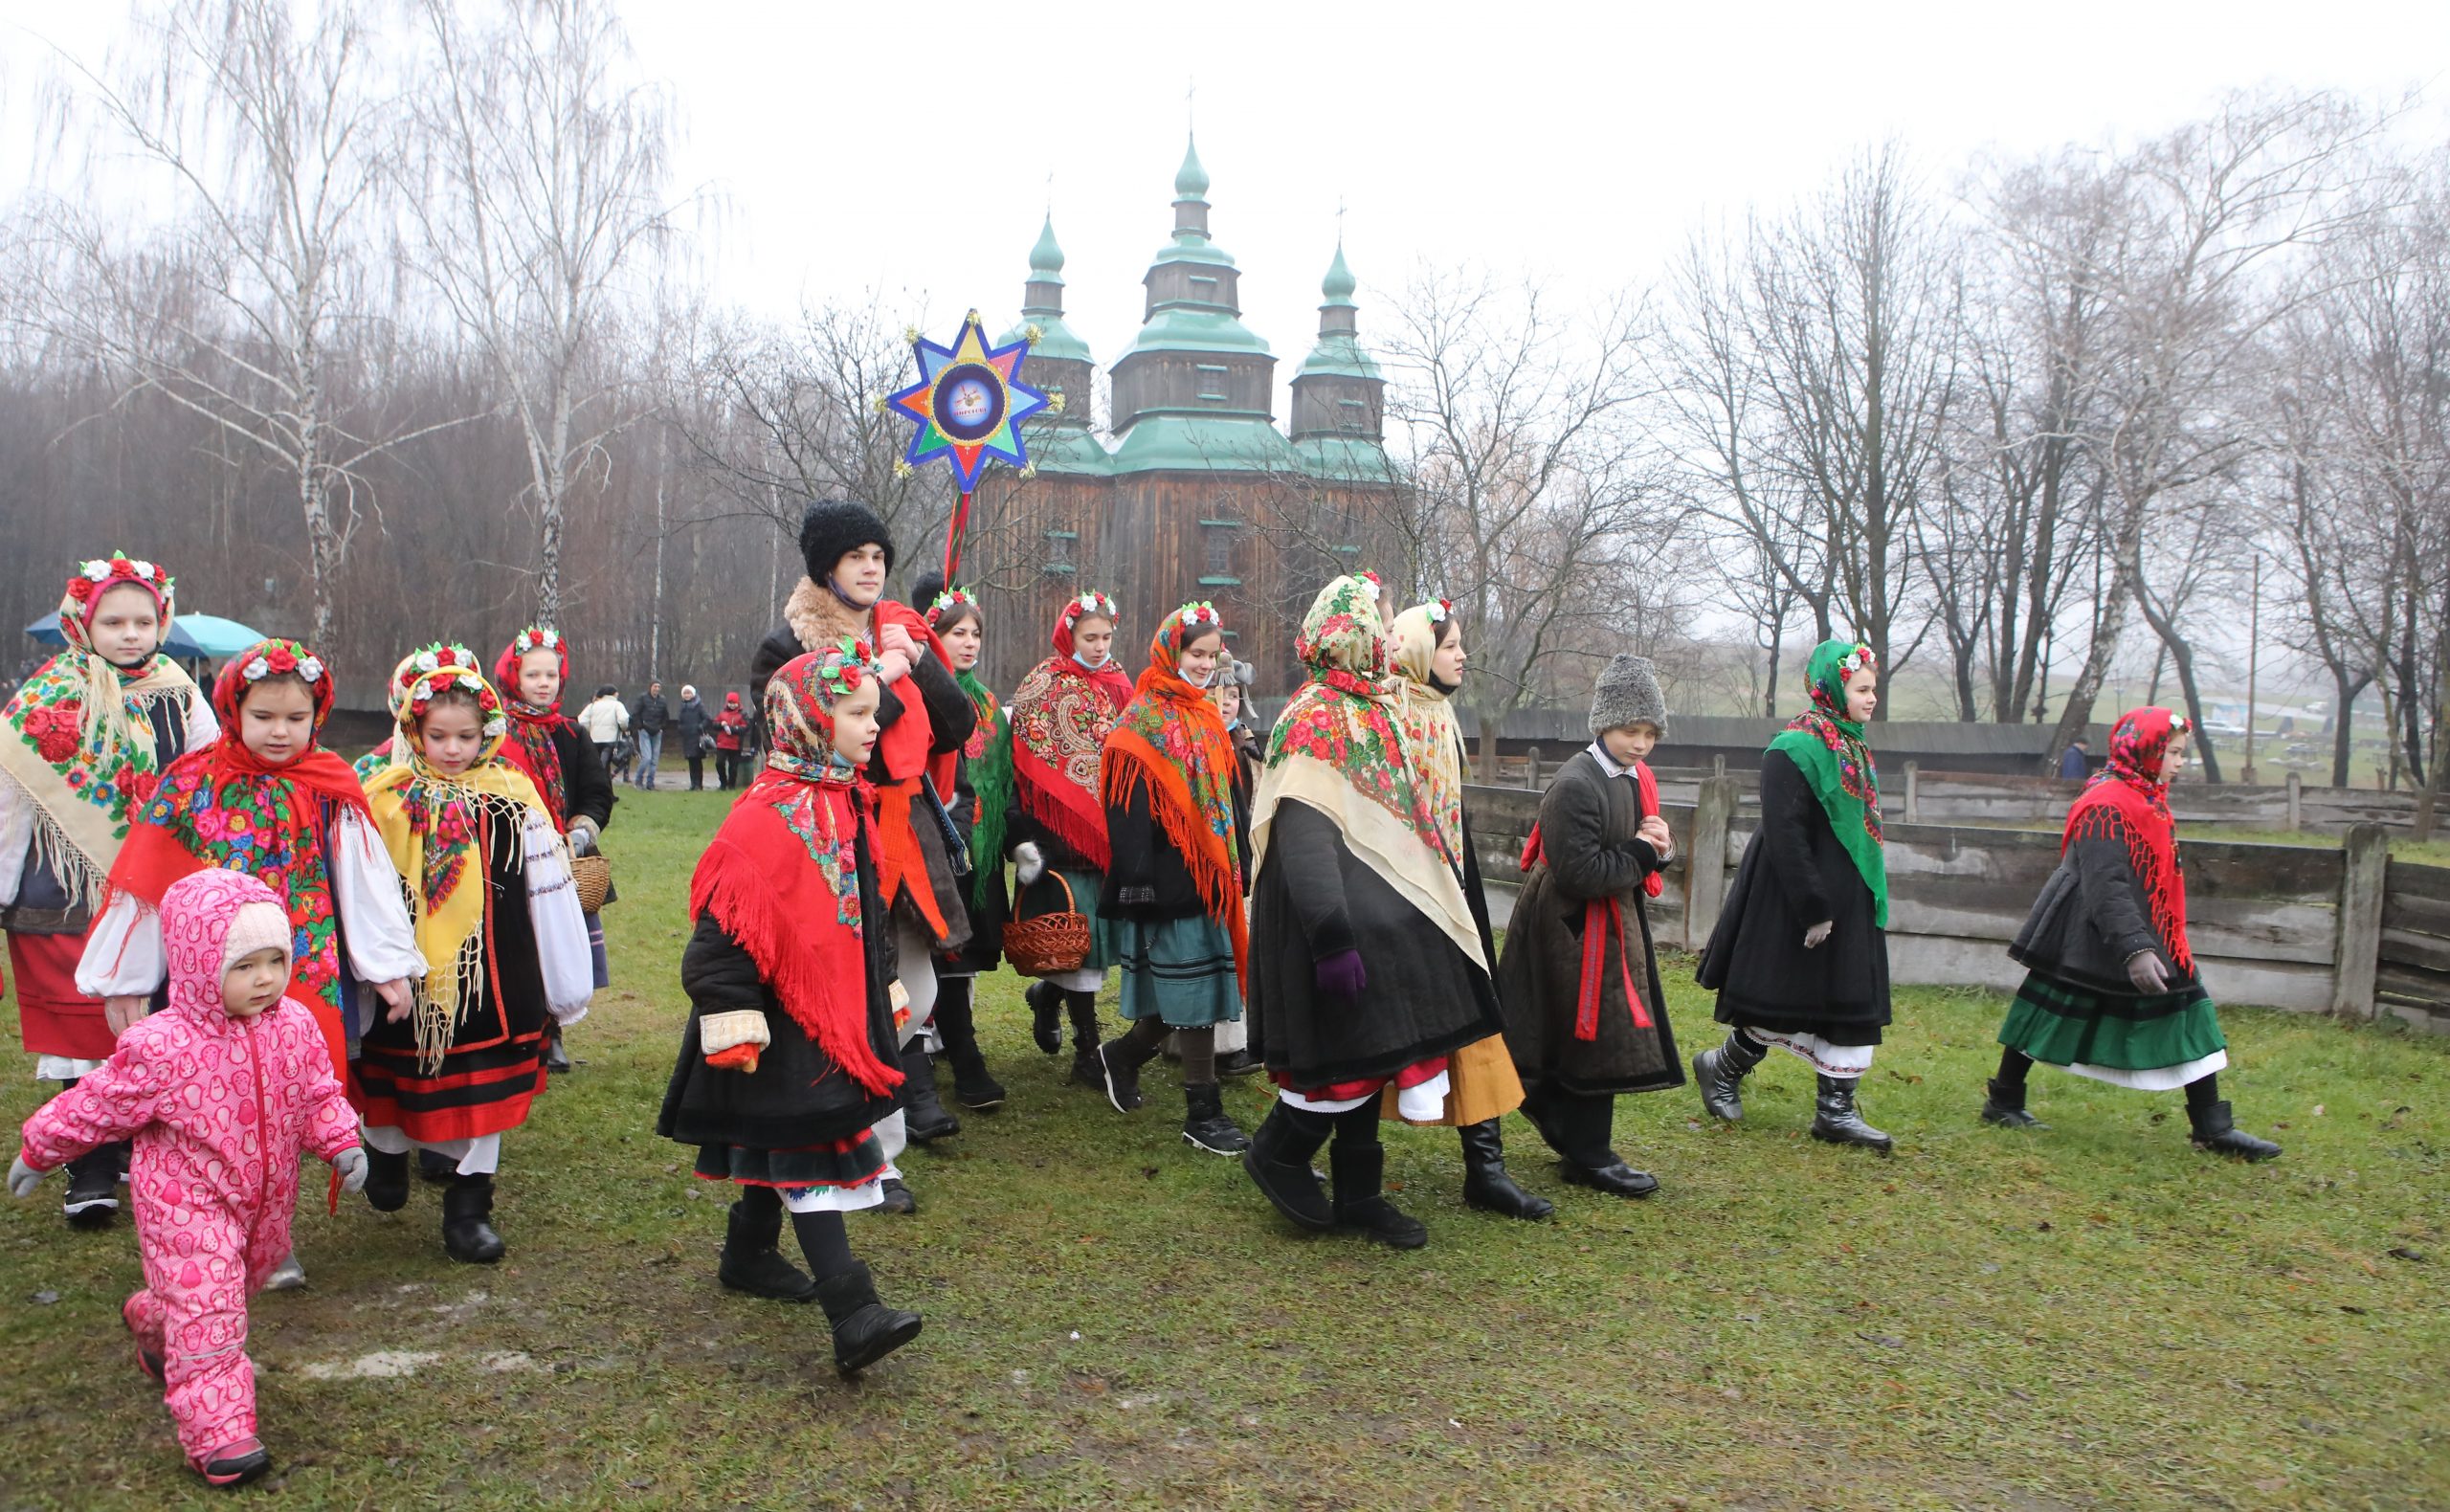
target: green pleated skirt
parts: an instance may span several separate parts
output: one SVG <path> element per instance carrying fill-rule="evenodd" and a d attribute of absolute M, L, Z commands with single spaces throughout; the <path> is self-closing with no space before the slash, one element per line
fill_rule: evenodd
<path fill-rule="evenodd" d="M 2226 1066 L 2226 1047 L 2214 1002 L 2197 983 L 2160 994 L 2107 994 L 2031 969 L 2021 985 L 1998 1034 L 1999 1043 L 2041 1062 L 2107 1082 L 2146 1090 L 2167 1090 Z"/>

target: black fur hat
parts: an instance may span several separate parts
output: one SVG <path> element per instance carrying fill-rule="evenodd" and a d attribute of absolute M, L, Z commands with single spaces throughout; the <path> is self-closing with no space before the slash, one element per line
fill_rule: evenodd
<path fill-rule="evenodd" d="M 937 596 L 945 591 L 946 581 L 940 567 L 932 567 L 924 570 L 912 580 L 905 602 L 924 615 Z"/>
<path fill-rule="evenodd" d="M 895 545 L 885 524 L 874 512 L 858 502 L 839 500 L 812 501 L 804 514 L 799 540 L 808 577 L 824 584 L 842 556 L 863 545 L 878 544 L 883 548 L 886 567 L 889 573 L 896 556 Z"/>

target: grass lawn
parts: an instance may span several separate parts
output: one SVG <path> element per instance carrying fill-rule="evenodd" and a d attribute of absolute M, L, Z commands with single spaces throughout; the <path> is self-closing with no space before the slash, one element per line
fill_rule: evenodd
<path fill-rule="evenodd" d="M 1808 1142 L 1812 1079 L 1786 1056 L 1748 1082 L 1748 1123 L 1708 1129 L 1688 1088 L 1622 1104 L 1617 1142 L 1665 1188 L 1639 1205 L 1563 1187 L 1526 1124 L 1506 1121 L 1516 1173 L 1561 1205 L 1551 1224 L 1521 1225 L 1463 1209 L 1453 1136 L 1392 1130 L 1390 1174 L 1434 1238 L 1412 1256 L 1290 1231 L 1231 1164 L 1181 1145 L 1174 1077 L 1152 1063 L 1149 1107 L 1125 1120 L 1031 1047 L 1014 979 L 983 984 L 981 1031 L 1013 1101 L 908 1162 L 922 1214 L 852 1220 L 887 1300 L 925 1312 L 922 1339 L 856 1386 L 835 1379 L 820 1312 L 726 1295 L 712 1279 L 724 1203 L 651 1128 L 683 1010 L 675 986 L 687 877 L 721 796 L 629 796 L 610 835 L 625 898 L 611 913 L 617 985 L 569 1038 L 583 1064 L 507 1142 L 498 1219 L 511 1252 L 498 1268 L 455 1267 L 439 1252 L 436 1190 L 422 1186 L 400 1215 L 310 1204 L 298 1228 L 311 1288 L 259 1300 L 253 1339 L 277 1488 L 288 1507 L 1313 1507 L 1664 1506 L 1710 1508 L 2443 1507 L 2450 1486 L 2450 1042 L 2268 1012 L 2228 1012 L 2240 1122 L 2288 1146 L 2279 1163 L 2244 1167 L 2192 1152 L 2178 1095 L 2137 1096 L 2038 1071 L 2034 1104 L 2055 1131 L 2009 1136 L 1974 1121 L 2001 1000 L 1979 992 L 1909 991 L 1863 1104 L 1901 1143 L 1890 1160 Z M 139 1274 L 128 1231 L 67 1233 L 58 1178 L 0 1212 L 0 1506 L 145 1509 L 221 1502 L 184 1471 L 156 1391 L 135 1370 L 115 1309 Z M 1682 962 L 1669 988 L 1687 1054 L 1716 1037 Z M 22 1072 L 0 1084 L 0 1114 L 21 1120 L 39 1093 Z M 1263 1113 L 1264 1089 L 1243 1081 L 1227 1094 L 1246 1126 Z"/>

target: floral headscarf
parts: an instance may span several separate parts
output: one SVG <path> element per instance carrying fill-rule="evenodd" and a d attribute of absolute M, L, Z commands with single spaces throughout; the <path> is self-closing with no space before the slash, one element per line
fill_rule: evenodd
<path fill-rule="evenodd" d="M 865 641 L 846 637 L 833 646 L 798 656 L 780 668 L 767 685 L 763 705 L 770 735 L 764 767 L 731 808 L 696 869 L 691 885 L 691 915 L 710 914 L 749 955 L 785 1012 L 838 1066 L 871 1093 L 881 1097 L 900 1084 L 902 1074 L 877 1055 L 868 1034 L 865 926 L 858 878 L 859 834 L 870 813 L 872 793 L 856 767 L 834 749 L 835 703 L 878 677 L 874 655 Z"/>
<path fill-rule="evenodd" d="M 1396 617 L 1390 631 L 1394 669 L 1400 678 L 1393 708 L 1414 776 L 1447 856 L 1459 863 L 1462 854 L 1462 799 L 1463 776 L 1459 726 L 1450 701 L 1451 689 L 1438 688 L 1433 675 L 1435 654 L 1454 617 L 1452 602 L 1441 599 L 1411 608 Z"/>
<path fill-rule="evenodd" d="M 104 594 L 118 587 L 145 589 L 159 608 L 165 642 L 174 611 L 174 579 L 157 564 L 115 554 L 110 559 L 86 561 L 67 580 L 57 617 L 68 647 L 32 675 L 0 710 L 0 774 L 16 783 L 33 802 L 35 847 L 73 902 L 96 907 L 135 810 L 151 797 L 163 768 L 153 737 L 152 709 L 163 700 L 178 700 L 189 716 L 204 700 L 188 673 L 158 651 L 137 669 L 115 668 L 92 644 L 92 623 Z"/>
<path fill-rule="evenodd" d="M 2189 721 L 2165 707 L 2144 706 L 2124 714 L 2113 728 L 2108 760 L 2071 807 L 2062 834 L 2062 851 L 2084 839 L 2115 839 L 2124 844 L 2155 928 L 2180 972 L 2193 973 L 2194 966 L 2189 941 L 2183 874 L 2177 857 L 2173 817 L 2167 803 L 2168 783 L 2160 771 L 2171 742 L 2191 732 Z"/>
<path fill-rule="evenodd" d="M 501 698 L 478 669 L 476 656 L 462 645 L 435 643 L 413 654 L 395 720 L 393 762 L 366 783 L 368 803 L 390 859 L 408 882 L 417 945 L 430 967 L 416 1004 L 415 1030 L 421 1069 L 438 1069 L 462 1010 L 483 977 L 489 820 L 498 816 L 523 826 L 526 810 L 551 819 L 543 796 L 523 773 L 500 757 L 510 724 Z M 456 686 L 475 694 L 483 744 L 475 761 L 459 774 L 445 774 L 426 762 L 414 734 L 436 694 Z"/>
<path fill-rule="evenodd" d="M 1235 781 L 1241 768 L 1220 713 L 1206 692 L 1179 675 L 1182 649 L 1200 635 L 1222 634 L 1222 622 L 1213 602 L 1181 605 L 1162 621 L 1149 645 L 1149 664 L 1138 680 L 1135 696 L 1119 717 L 1105 744 L 1102 767 L 1102 798 L 1110 809 L 1127 804 L 1137 789 L 1146 789 L 1152 813 L 1185 864 L 1210 916 L 1232 933 L 1237 966 L 1246 959 Z"/>
<path fill-rule="evenodd" d="M 1089 613 L 1112 618 L 1116 611 L 1111 598 L 1092 590 L 1068 599 L 1058 613 L 1051 639 L 1057 655 L 1032 671 L 1013 693 L 1011 740 L 1014 793 L 1020 809 L 1100 872 L 1110 859 L 1102 808 L 1098 791 L 1102 745 L 1121 709 L 1133 697 L 1133 686 L 1113 656 L 1095 672 L 1082 667 L 1074 656 L 1074 627 Z"/>
<path fill-rule="evenodd" d="M 1295 648 L 1311 672 L 1275 724 L 1252 820 L 1254 870 L 1263 859 L 1275 812 L 1284 801 L 1302 801 L 1334 822 L 1353 854 L 1437 925 L 1474 962 L 1487 968 L 1477 923 L 1461 892 L 1459 857 L 1450 853 L 1432 805 L 1414 772 L 1392 709 L 1397 688 L 1388 678 L 1391 656 L 1378 605 L 1382 593 L 1373 576 L 1341 576 L 1323 588 L 1304 618 Z"/>
<path fill-rule="evenodd" d="M 1813 652 L 1806 670 L 1811 705 L 1771 741 L 1766 750 L 1785 753 L 1802 772 L 1827 814 L 1836 836 L 1873 896 L 1875 926 L 1887 927 L 1888 901 L 1876 761 L 1863 737 L 1863 725 L 1846 717 L 1846 682 L 1854 674 L 1878 665 L 1872 648 L 1858 640 L 1843 638 L 1824 641 Z"/>

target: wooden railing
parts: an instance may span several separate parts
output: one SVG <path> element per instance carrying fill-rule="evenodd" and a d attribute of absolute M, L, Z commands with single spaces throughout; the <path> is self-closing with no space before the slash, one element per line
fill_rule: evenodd
<path fill-rule="evenodd" d="M 2391 860 L 2382 830 L 2369 824 L 2351 829 L 2342 848 L 2188 840 L 2180 852 L 2188 881 L 2191 942 L 2209 990 L 2220 1000 L 2365 1017 L 2391 1014 L 2450 1033 L 2450 869 Z M 1891 911 L 1888 945 L 1894 981 L 2013 988 L 2023 973 L 2005 952 L 2060 856 L 2055 833 L 1900 821 L 1886 826 Z M 1727 884 L 1758 820 L 1746 786 L 1733 776 L 1700 776 L 1683 792 L 1662 773 L 1661 807 L 1677 843 L 1665 891 L 1648 909 L 1659 941 L 1699 950 L 1715 925 Z M 1472 787 L 1466 792 L 1483 874 L 1495 889 L 1518 883 L 1520 851 L 1537 814 L 1540 794 L 1522 789 Z"/>

